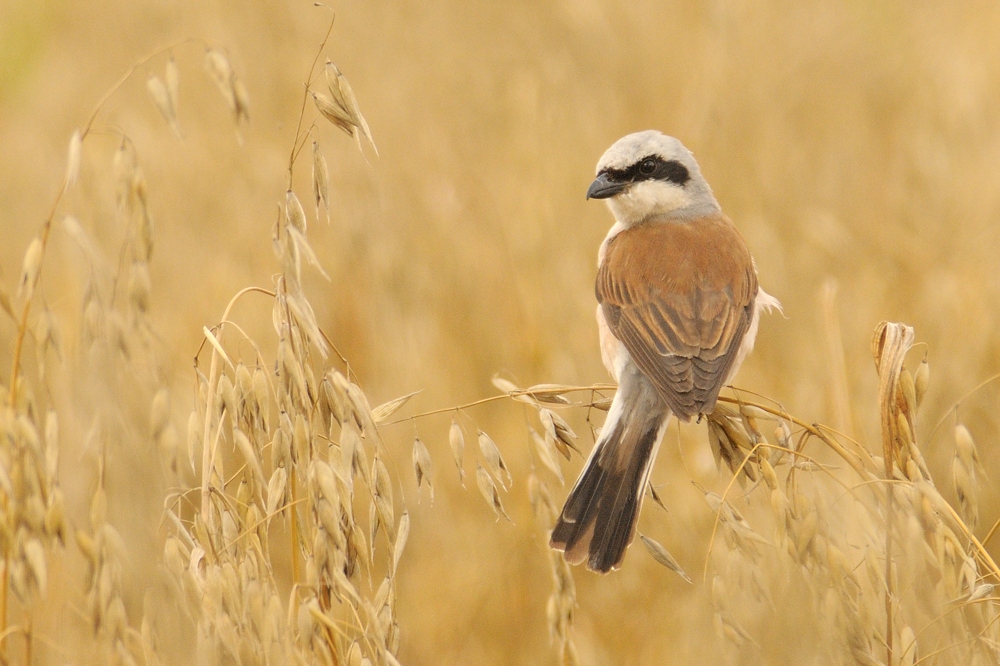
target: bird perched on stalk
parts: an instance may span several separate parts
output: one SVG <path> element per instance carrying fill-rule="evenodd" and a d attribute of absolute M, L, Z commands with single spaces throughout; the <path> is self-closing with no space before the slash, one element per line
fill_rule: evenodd
<path fill-rule="evenodd" d="M 759 288 L 754 261 L 740 233 L 722 211 L 691 152 L 674 138 L 657 131 L 645 131 L 624 136 L 607 150 L 597 164 L 597 175 L 587 192 L 587 199 L 604 199 L 616 220 L 599 250 L 596 288 L 598 325 L 603 363 L 619 384 L 601 434 L 564 506 L 550 539 L 551 547 L 564 551 L 566 560 L 604 574 L 619 567 L 634 536 L 636 521 L 651 468 L 671 414 L 685 422 L 713 411 L 721 388 L 731 380 L 755 342 L 761 310 L 780 306 L 777 300 Z"/>

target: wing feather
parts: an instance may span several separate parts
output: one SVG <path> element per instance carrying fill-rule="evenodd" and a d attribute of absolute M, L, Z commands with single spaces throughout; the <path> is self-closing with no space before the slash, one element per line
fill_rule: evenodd
<path fill-rule="evenodd" d="M 743 239 L 728 219 L 722 215 L 686 221 L 650 221 L 620 232 L 609 241 L 598 274 L 596 292 L 610 330 L 622 342 L 641 371 L 650 379 L 663 399 L 679 418 L 686 420 L 713 409 L 719 393 L 734 364 L 738 348 L 751 323 L 758 286 L 752 260 Z"/>

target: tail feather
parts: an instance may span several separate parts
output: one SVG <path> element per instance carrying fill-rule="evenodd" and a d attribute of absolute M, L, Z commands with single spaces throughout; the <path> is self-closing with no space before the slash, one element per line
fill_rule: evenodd
<path fill-rule="evenodd" d="M 641 504 L 646 480 L 662 434 L 662 427 L 669 415 L 669 411 L 645 415 L 642 419 L 617 418 L 606 424 L 607 434 L 601 437 L 568 498 L 551 536 L 550 546 L 565 551 L 566 560 L 576 565 L 586 560 L 588 568 L 603 574 L 619 566 L 634 536 L 634 528 Z"/>

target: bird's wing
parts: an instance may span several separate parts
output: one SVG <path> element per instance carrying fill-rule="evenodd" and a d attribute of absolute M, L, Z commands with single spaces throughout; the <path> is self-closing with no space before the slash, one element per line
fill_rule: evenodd
<path fill-rule="evenodd" d="M 684 221 L 650 221 L 620 232 L 609 241 L 597 276 L 596 293 L 611 332 L 623 343 L 637 366 L 651 381 L 674 414 L 684 420 L 711 411 L 735 361 L 738 348 L 751 323 L 758 286 L 752 259 L 743 239 L 728 219 L 720 215 Z"/>

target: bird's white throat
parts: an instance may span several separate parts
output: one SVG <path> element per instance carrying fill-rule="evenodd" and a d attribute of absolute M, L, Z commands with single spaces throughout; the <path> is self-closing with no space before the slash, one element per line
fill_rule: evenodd
<path fill-rule="evenodd" d="M 672 183 L 656 180 L 648 180 L 633 184 L 625 191 L 605 201 L 617 221 L 626 227 L 630 227 L 650 217 L 666 215 L 689 207 L 692 203 L 691 198 L 684 188 Z"/>

